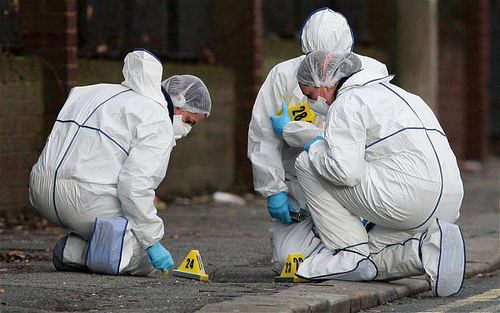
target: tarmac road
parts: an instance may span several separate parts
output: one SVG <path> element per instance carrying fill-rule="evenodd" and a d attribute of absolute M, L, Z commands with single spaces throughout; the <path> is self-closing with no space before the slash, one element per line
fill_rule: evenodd
<path fill-rule="evenodd" d="M 264 295 L 273 293 L 290 285 L 274 283 L 274 277 L 270 263 L 271 253 L 268 227 L 272 224 L 262 203 L 254 201 L 251 205 L 239 206 L 229 206 L 209 204 L 179 205 L 169 205 L 165 210 L 159 211 L 166 224 L 166 233 L 162 242 L 171 252 L 177 267 L 192 248 L 199 250 L 210 281 L 203 282 L 156 273 L 152 278 L 136 277 L 116 277 L 92 274 L 56 272 L 51 263 L 51 250 L 58 238 L 65 234 L 60 228 L 51 228 L 47 231 L 40 230 L 34 231 L 4 231 L 1 235 L 0 251 L 4 253 L 13 250 L 20 250 L 39 260 L 31 260 L 27 263 L 0 263 L 0 285 L 5 291 L 0 297 L 1 302 L 6 304 L 0 305 L 0 312 L 9 312 L 17 310 L 39 309 L 53 311 L 78 311 L 101 310 L 117 312 L 192 312 L 209 303 L 222 301 L 245 295 Z"/>
<path fill-rule="evenodd" d="M 156 273 L 152 278 L 122 276 L 118 277 L 81 273 L 55 272 L 51 262 L 51 250 L 56 241 L 65 234 L 64 230 L 48 226 L 35 230 L 21 229 L 0 229 L 0 312 L 52 312 L 56 311 L 77 312 L 99 311 L 112 312 L 193 312 L 199 310 L 203 312 L 300 312 L 312 311 L 317 312 L 354 312 L 417 293 L 428 290 L 428 285 L 424 278 L 414 278 L 388 283 L 357 283 L 333 281 L 316 284 L 289 284 L 275 283 L 270 261 L 271 251 L 268 229 L 272 223 L 265 208 L 265 201 L 258 199 L 241 206 L 234 206 L 211 203 L 172 204 L 158 213 L 165 221 L 166 234 L 162 242 L 172 253 L 177 267 L 191 249 L 199 249 L 206 270 L 210 277 L 208 283 Z M 463 175 L 466 190 L 460 222 L 466 238 L 468 258 L 467 270 L 470 275 L 486 269 L 498 268 L 499 227 L 498 202 L 500 190 L 500 169 L 498 160 L 493 160 L 481 171 Z M 7 256 L 13 250 L 22 251 L 16 256 Z"/>

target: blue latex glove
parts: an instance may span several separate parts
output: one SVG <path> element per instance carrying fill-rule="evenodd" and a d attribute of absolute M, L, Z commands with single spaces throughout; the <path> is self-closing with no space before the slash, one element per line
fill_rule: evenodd
<path fill-rule="evenodd" d="M 273 127 L 274 132 L 278 135 L 278 137 L 282 138 L 282 134 L 284 126 L 289 122 L 291 121 L 290 117 L 288 113 L 288 105 L 286 101 L 282 101 L 282 111 L 280 115 L 275 115 L 270 117 Z"/>
<path fill-rule="evenodd" d="M 289 211 L 295 211 L 295 208 L 291 204 L 286 193 L 284 192 L 280 192 L 275 194 L 268 197 L 267 200 L 267 204 L 271 217 L 275 218 L 284 223 L 291 223 L 291 219 Z"/>
<path fill-rule="evenodd" d="M 153 265 L 157 269 L 164 271 L 173 266 L 174 262 L 169 251 L 162 246 L 160 242 L 157 242 L 146 250 L 149 256 L 148 259 L 149 263 Z"/>
<path fill-rule="evenodd" d="M 325 139 L 321 136 L 317 136 L 315 137 L 308 142 L 304 147 L 305 151 L 307 151 L 308 152 L 311 145 L 315 142 L 319 140 L 323 140 Z"/>

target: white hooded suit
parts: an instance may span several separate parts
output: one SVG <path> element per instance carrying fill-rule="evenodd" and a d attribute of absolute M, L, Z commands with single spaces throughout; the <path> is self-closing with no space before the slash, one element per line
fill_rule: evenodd
<path fill-rule="evenodd" d="M 301 153 L 295 164 L 300 185 L 304 192 L 312 218 L 275 233 L 276 245 L 274 252 L 278 259 L 291 252 L 303 253 L 306 258 L 297 271 L 297 276 L 309 279 L 382 280 L 427 273 L 435 295 L 446 296 L 459 292 L 464 277 L 465 257 L 463 238 L 457 225 L 452 224 L 458 217 L 463 194 L 463 188 L 456 159 L 445 134 L 432 111 L 421 98 L 389 83 L 393 76 L 383 76 L 367 68 L 354 73 L 338 86 L 336 99 L 329 107 L 321 140 L 314 141 L 307 151 Z M 359 217 L 370 221 L 376 225 L 367 232 Z"/>
<path fill-rule="evenodd" d="M 124 273 L 147 274 L 154 269 L 148 264 L 146 249 L 160 240 L 164 233 L 163 222 L 157 215 L 153 202 L 155 190 L 165 176 L 171 150 L 175 144 L 166 101 L 161 91 L 162 65 L 155 56 L 144 50 L 135 50 L 126 56 L 123 71 L 125 81 L 121 84 L 102 84 L 73 88 L 58 116 L 39 159 L 31 171 L 30 186 L 30 201 L 40 214 L 53 223 L 68 228 L 72 233 L 59 244 L 62 264 L 78 270 L 87 269 L 96 272 L 115 274 Z"/>
<path fill-rule="evenodd" d="M 303 147 L 306 142 L 322 133 L 323 118 L 318 116 L 313 124 L 305 122 L 292 122 L 287 124 L 283 130 L 283 140 L 274 134 L 270 118 L 280 110 L 282 101 L 286 101 L 290 105 L 296 105 L 308 101 L 299 88 L 296 75 L 298 68 L 305 55 L 276 64 L 270 72 L 259 91 L 253 109 L 248 134 L 248 147 L 247 154 L 252 164 L 253 173 L 254 189 L 266 198 L 281 191 L 287 192 L 292 205 L 297 209 L 301 208 L 306 209 L 307 205 L 297 180 L 294 166 L 297 156 L 303 151 Z M 352 31 L 343 15 L 328 8 L 321 8 L 311 13 L 309 17 L 305 20 L 301 30 L 300 41 L 303 52 L 307 53 L 317 50 L 329 50 L 342 53 L 351 51 L 354 43 Z M 365 67 L 376 68 L 383 75 L 387 75 L 387 70 L 384 64 L 367 57 L 359 56 Z"/>

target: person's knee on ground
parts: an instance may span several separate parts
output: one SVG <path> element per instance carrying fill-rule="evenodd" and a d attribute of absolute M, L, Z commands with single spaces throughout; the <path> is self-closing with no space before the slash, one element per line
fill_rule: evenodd
<path fill-rule="evenodd" d="M 276 223 L 270 230 L 271 234 L 271 240 L 273 252 L 272 257 L 272 267 L 273 271 L 279 274 L 281 271 L 286 261 L 288 255 L 292 253 L 300 253 L 306 258 L 312 254 L 322 246 L 321 241 L 314 230 L 314 226 L 310 217 L 301 222 L 288 225 Z"/>
<path fill-rule="evenodd" d="M 154 272 L 154 268 L 148 263 L 148 254 L 128 227 L 125 219 L 121 217 L 114 217 L 116 218 L 96 219 L 96 226 L 91 240 L 91 244 L 81 236 L 75 233 L 71 233 L 59 240 L 56 244 L 53 251 L 53 262 L 56 269 L 60 271 L 77 271 L 101 273 L 101 274 L 147 276 Z"/>

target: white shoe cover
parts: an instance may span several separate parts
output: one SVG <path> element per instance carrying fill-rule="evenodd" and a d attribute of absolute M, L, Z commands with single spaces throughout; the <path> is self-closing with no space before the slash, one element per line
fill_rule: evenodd
<path fill-rule="evenodd" d="M 451 223 L 437 219 L 430 225 L 426 236 L 423 240 L 421 249 L 423 266 L 429 278 L 432 292 L 435 296 L 446 297 L 456 294 L 462 289 L 465 272 L 465 267 L 466 263 L 464 239 L 459 226 Z"/>
<path fill-rule="evenodd" d="M 324 247 L 319 253 L 314 254 L 307 258 L 300 266 L 296 274 L 299 277 L 311 280 L 324 280 L 331 279 L 353 281 L 364 281 L 373 280 L 377 274 L 377 270 L 373 262 L 367 257 L 357 253 L 345 250 L 342 250 L 337 253 Z"/>
<path fill-rule="evenodd" d="M 87 251 L 87 243 L 79 234 L 71 233 L 59 240 L 54 248 L 53 253 L 53 263 L 57 270 L 68 271 L 88 271 L 88 269 L 85 265 L 85 258 Z"/>

